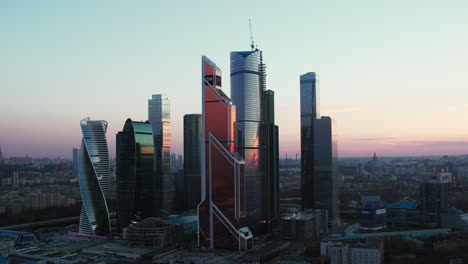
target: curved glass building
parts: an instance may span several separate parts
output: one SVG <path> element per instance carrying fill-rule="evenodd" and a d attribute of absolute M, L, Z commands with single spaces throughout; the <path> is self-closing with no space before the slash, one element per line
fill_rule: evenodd
<path fill-rule="evenodd" d="M 246 250 L 251 247 L 253 236 L 246 224 L 246 209 L 244 168 L 245 163 L 241 156 L 236 152 L 235 140 L 236 126 L 236 107 L 221 89 L 221 71 L 208 57 L 202 56 L 202 90 L 203 106 L 202 125 L 203 141 L 201 145 L 201 164 L 202 178 L 201 191 L 202 195 L 198 210 L 199 221 L 198 226 L 199 246 L 237 250 Z"/>
<path fill-rule="evenodd" d="M 244 158 L 245 162 L 246 191 L 248 200 L 247 207 L 248 223 L 250 228 L 257 230 L 260 223 L 270 218 L 267 215 L 268 207 L 265 193 L 267 190 L 265 183 L 266 172 L 264 166 L 264 152 L 262 148 L 266 143 L 262 133 L 262 116 L 264 80 L 264 67 L 262 63 L 262 56 L 261 51 L 257 50 L 249 51 L 231 52 L 231 95 L 233 103 L 236 105 L 237 151 Z"/>
<path fill-rule="evenodd" d="M 91 120 L 87 118 L 80 121 L 83 137 L 79 154 L 79 164 L 78 171 L 80 188 L 83 204 L 80 217 L 79 232 L 83 234 L 94 235 L 100 235 L 105 236 L 110 235 L 111 230 L 108 206 L 107 202 L 109 174 L 110 173 L 108 147 L 105 134 L 107 129 L 107 122 L 102 120 Z"/>
<path fill-rule="evenodd" d="M 121 228 L 128 227 L 132 221 L 140 221 L 148 217 L 156 216 L 158 212 L 158 201 L 160 201 L 158 187 L 158 182 L 154 170 L 154 144 L 151 124 L 148 122 L 135 122 L 128 118 L 122 131 L 117 134 L 116 139 L 116 143 L 117 151 L 116 155 L 117 161 L 116 173 L 117 179 L 117 200 L 118 218 Z"/>

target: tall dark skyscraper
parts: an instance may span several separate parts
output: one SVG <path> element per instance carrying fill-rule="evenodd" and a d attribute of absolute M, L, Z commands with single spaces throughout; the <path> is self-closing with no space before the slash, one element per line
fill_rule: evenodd
<path fill-rule="evenodd" d="M 221 89 L 221 71 L 208 57 L 202 56 L 202 92 L 203 106 L 202 125 L 203 143 L 201 147 L 201 154 L 202 182 L 201 186 L 202 200 L 198 207 L 199 224 L 198 229 L 199 245 L 212 248 L 222 248 L 236 250 L 247 250 L 251 245 L 253 236 L 246 224 L 245 174 L 244 173 L 245 163 L 241 156 L 236 152 L 235 140 L 236 126 L 236 107 Z"/>
<path fill-rule="evenodd" d="M 339 222 L 338 213 L 338 197 L 336 167 L 337 152 L 332 127 L 332 121 L 330 117 L 323 117 L 319 118 L 317 109 L 318 103 L 316 95 L 316 76 L 314 72 L 310 72 L 300 76 L 300 88 L 301 140 L 301 172 L 302 194 L 302 208 L 307 209 L 319 208 L 328 210 L 329 224 L 335 225 Z"/>
<path fill-rule="evenodd" d="M 238 153 L 244 158 L 245 162 L 247 205 L 248 224 L 251 229 L 258 231 L 264 229 L 261 225 L 270 221 L 268 200 L 269 194 L 266 193 L 270 190 L 264 187 L 267 185 L 266 150 L 267 141 L 263 130 L 264 124 L 264 116 L 263 109 L 265 85 L 265 66 L 262 61 L 262 52 L 257 49 L 250 51 L 231 52 L 231 94 L 233 103 L 236 105 L 237 149 Z"/>
<path fill-rule="evenodd" d="M 184 169 L 184 187 L 186 195 L 186 203 L 187 209 L 196 209 L 198 204 L 200 203 L 201 191 L 201 156 L 200 158 L 201 150 L 202 128 L 202 114 L 189 114 L 184 116 L 184 161 L 183 165 Z"/>
<path fill-rule="evenodd" d="M 265 138 L 267 139 L 266 150 L 267 155 L 266 160 L 266 171 L 267 175 L 265 185 L 265 189 L 269 190 L 265 196 L 266 200 L 266 204 L 269 204 L 269 210 L 268 214 L 272 220 L 278 220 L 280 216 L 279 209 L 279 203 L 280 199 L 279 194 L 279 128 L 275 124 L 274 97 L 274 93 L 271 89 L 264 92 L 264 110 L 265 120 L 264 127 L 265 125 L 264 133 L 266 133 Z"/>
<path fill-rule="evenodd" d="M 83 203 L 80 217 L 79 228 L 79 233 L 90 235 L 100 235 L 105 236 L 110 235 L 111 231 L 108 202 L 108 185 L 110 168 L 109 163 L 109 156 L 107 142 L 106 138 L 107 122 L 102 120 L 91 120 L 87 118 L 80 121 L 80 123 L 83 137 L 79 154 L 79 165 L 78 169 L 80 189 Z"/>
<path fill-rule="evenodd" d="M 160 214 L 168 214 L 172 213 L 173 209 L 174 191 L 175 193 L 172 174 L 170 168 L 171 152 L 170 154 L 171 142 L 170 104 L 169 100 L 165 95 L 159 94 L 155 94 L 148 101 L 148 119 L 152 126 L 152 130 L 154 139 L 155 173 L 159 183 L 161 195 L 160 205 L 161 204 Z"/>
<path fill-rule="evenodd" d="M 117 151 L 116 155 L 117 199 L 118 218 L 121 228 L 128 227 L 133 219 L 135 221 L 140 221 L 145 218 L 155 216 L 159 213 L 160 204 L 157 203 L 161 201 L 160 194 L 160 183 L 156 177 L 154 170 L 154 144 L 151 124 L 148 122 L 135 122 L 128 118 L 122 131 L 117 134 L 116 139 L 116 145 Z"/>

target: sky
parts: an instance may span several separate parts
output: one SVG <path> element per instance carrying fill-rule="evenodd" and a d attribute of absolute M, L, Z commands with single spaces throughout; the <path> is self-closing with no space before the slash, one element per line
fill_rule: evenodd
<path fill-rule="evenodd" d="M 173 145 L 172 152 L 183 154 L 183 114 L 201 113 L 201 55 L 208 55 L 223 71 L 223 89 L 229 96 L 229 60 L 231 51 L 249 50 L 250 38 L 248 19 L 252 20 L 254 41 L 263 52 L 267 70 L 267 88 L 275 91 L 276 120 L 280 130 L 280 156 L 300 154 L 299 109 L 299 75 L 308 72 L 317 72 L 319 80 L 320 114 L 334 118 L 339 157 L 370 156 L 376 151 L 378 156 L 468 154 L 468 30 L 468 0 L 407 0 L 377 1 L 373 0 L 241 1 L 40 1 L 0 0 L 0 143 L 5 156 L 61 157 L 71 158 L 73 147 L 79 147 L 81 139 L 79 121 L 86 117 L 108 121 L 107 138 L 111 154 L 115 156 L 115 135 L 123 126 L 126 119 L 147 120 L 147 101 L 153 94 L 164 93 L 170 98 Z"/>

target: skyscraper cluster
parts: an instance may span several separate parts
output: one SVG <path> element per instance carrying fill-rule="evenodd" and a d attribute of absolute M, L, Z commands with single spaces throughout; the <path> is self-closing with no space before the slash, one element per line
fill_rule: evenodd
<path fill-rule="evenodd" d="M 117 231 L 123 230 L 133 223 L 149 217 L 170 215 L 175 212 L 174 196 L 175 190 L 170 164 L 171 155 L 170 151 L 171 145 L 170 103 L 168 98 L 161 94 L 155 94 L 148 101 L 148 117 L 149 121 L 139 122 L 127 119 L 122 130 L 116 136 L 116 209 L 118 225 Z M 110 221 L 110 203 L 108 186 L 110 170 L 106 136 L 107 121 L 93 121 L 88 118 L 81 121 L 83 136 L 83 142 L 78 155 L 78 172 L 83 203 L 83 208 L 80 221 L 80 233 L 92 235 L 110 235 L 112 231 Z"/>
<path fill-rule="evenodd" d="M 279 129 L 275 122 L 275 108 L 274 91 L 266 89 L 266 69 L 261 51 L 252 46 L 252 50 L 231 52 L 230 99 L 222 89 L 222 70 L 206 56 L 202 56 L 202 114 L 188 114 L 184 116 L 184 157 L 171 153 L 171 127 L 169 98 L 161 94 L 154 94 L 148 101 L 148 121 L 138 122 L 128 118 L 116 138 L 116 207 L 118 230 L 124 230 L 134 223 L 150 217 L 161 217 L 187 210 L 197 211 L 198 217 L 198 245 L 202 247 L 244 250 L 251 248 L 254 236 L 270 232 L 280 219 L 279 172 Z M 302 202 L 303 209 L 325 209 L 331 223 L 338 223 L 338 210 L 335 169 L 336 149 L 332 132 L 332 120 L 328 117 L 319 117 L 317 107 L 315 73 L 307 73 L 300 77 L 301 102 Z M 80 232 L 93 235 L 110 235 L 116 227 L 111 226 L 108 193 L 109 169 L 109 157 L 105 134 L 107 125 L 106 121 L 93 121 L 88 118 L 82 121 L 83 141 L 78 157 L 78 173 L 84 203 L 80 223 Z"/>

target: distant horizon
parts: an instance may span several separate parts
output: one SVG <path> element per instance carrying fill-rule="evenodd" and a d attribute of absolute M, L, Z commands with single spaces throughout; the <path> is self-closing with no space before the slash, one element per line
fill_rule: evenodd
<path fill-rule="evenodd" d="M 443 156 L 453 157 L 468 156 L 468 153 L 462 154 L 445 154 L 423 155 L 408 155 L 386 156 L 381 156 L 376 151 L 377 158 L 382 158 L 386 159 L 391 158 L 416 158 L 445 157 Z M 27 154 L 22 155 L 10 156 L 6 155 L 2 146 L 2 151 L 4 158 L 23 158 L 28 157 L 34 159 L 39 159 L 46 158 L 53 159 L 60 158 L 58 159 L 73 160 L 72 154 L 68 157 L 64 156 L 34 156 Z M 338 154 L 338 159 L 372 159 L 374 153 L 370 153 L 372 154 L 368 156 L 339 156 Z M 280 155 L 279 159 L 286 159 L 286 154 L 291 155 L 287 158 L 292 160 L 296 159 L 295 154 L 297 153 L 284 153 L 284 155 Z M 183 157 L 183 152 L 179 153 L 171 152 L 177 155 L 182 155 Z M 110 158 L 116 158 L 116 155 L 110 155 Z M 73 149 L 72 147 L 70 153 L 72 153 Z M 298 159 L 298 161 L 300 157 L 299 153 Z M 76 148 L 79 149 L 79 147 Z"/>

